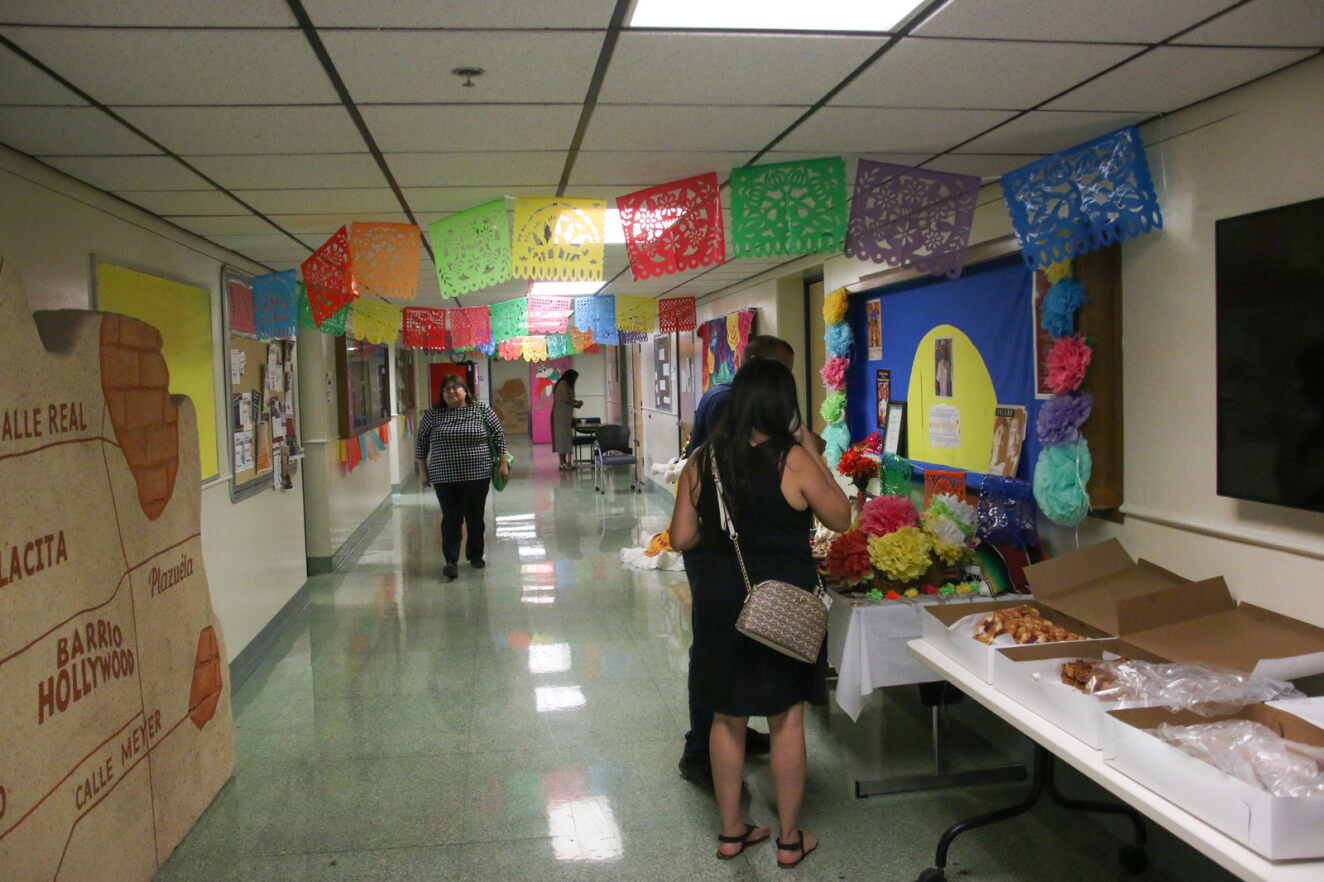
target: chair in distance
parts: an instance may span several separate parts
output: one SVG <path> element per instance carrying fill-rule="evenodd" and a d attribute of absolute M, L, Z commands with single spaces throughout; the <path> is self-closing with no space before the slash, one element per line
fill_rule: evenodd
<path fill-rule="evenodd" d="M 638 473 L 638 440 L 632 442 L 629 429 L 621 425 L 604 425 L 595 432 L 593 448 L 594 482 L 595 490 L 602 494 L 606 492 L 603 488 L 607 469 L 615 466 L 628 465 L 630 468 L 632 492 L 641 492 L 642 488 Z"/>
<path fill-rule="evenodd" d="M 574 463 L 590 463 L 593 459 L 593 447 L 595 436 L 592 432 L 581 431 L 588 426 L 596 427 L 602 422 L 599 417 L 578 418 L 574 422 L 574 433 L 572 439 Z M 581 457 L 581 450 L 586 452 Z"/>

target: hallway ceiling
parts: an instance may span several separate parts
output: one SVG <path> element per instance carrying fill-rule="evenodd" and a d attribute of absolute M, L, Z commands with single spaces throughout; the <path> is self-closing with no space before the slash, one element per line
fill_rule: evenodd
<path fill-rule="evenodd" d="M 479 4 L 440 0 L 241 0 L 97 2 L 74 0 L 0 0 L 0 142 L 275 271 L 295 267 L 344 223 L 355 221 L 429 222 L 500 196 L 614 197 L 714 169 L 725 184 L 732 167 L 832 155 L 882 160 L 995 179 L 1005 172 L 1113 129 L 1151 119 L 1297 63 L 1324 48 L 1324 2 L 1309 0 L 930 0 L 889 33 L 657 30 L 628 27 L 631 0 L 496 0 Z M 623 245 L 608 245 L 604 293 L 654 296 L 720 292 L 785 261 L 741 259 L 698 271 L 634 282 Z M 433 265 L 424 242 L 418 305 L 443 306 Z M 524 293 L 523 280 L 465 296 L 462 305 L 485 304 Z M 467 66 L 486 70 L 469 88 L 451 70 Z"/>

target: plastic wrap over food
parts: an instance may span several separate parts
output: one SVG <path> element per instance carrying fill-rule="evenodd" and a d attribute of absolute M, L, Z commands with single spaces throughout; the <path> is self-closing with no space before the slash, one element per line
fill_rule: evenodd
<path fill-rule="evenodd" d="M 1161 724 L 1153 732 L 1162 740 L 1238 779 L 1280 797 L 1324 798 L 1324 749 L 1286 740 L 1264 725 L 1247 720 L 1226 720 L 1218 722 L 1188 726 Z"/>
<path fill-rule="evenodd" d="M 1150 663 L 1138 660 L 1121 660 L 1092 662 L 1090 675 L 1082 690 L 1103 700 L 1119 702 L 1119 707 L 1165 706 L 1173 710 L 1189 710 L 1202 716 L 1209 717 L 1232 713 L 1249 704 L 1279 699 L 1305 697 L 1291 683 L 1252 675 L 1206 663 Z"/>

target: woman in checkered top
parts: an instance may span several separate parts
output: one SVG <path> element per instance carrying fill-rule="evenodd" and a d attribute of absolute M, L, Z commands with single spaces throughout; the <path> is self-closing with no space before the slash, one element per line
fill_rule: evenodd
<path fill-rule="evenodd" d="M 462 528 L 467 528 L 466 557 L 473 568 L 484 568 L 484 521 L 486 500 L 494 466 L 493 454 L 488 440 L 489 432 L 496 446 L 496 459 L 503 481 L 509 478 L 505 439 L 498 419 L 490 406 L 474 399 L 468 388 L 458 375 L 450 374 L 442 380 L 439 402 L 422 414 L 416 435 L 415 456 L 421 482 L 434 487 L 442 510 L 442 545 L 445 562 L 443 573 L 449 580 L 457 577 Z"/>

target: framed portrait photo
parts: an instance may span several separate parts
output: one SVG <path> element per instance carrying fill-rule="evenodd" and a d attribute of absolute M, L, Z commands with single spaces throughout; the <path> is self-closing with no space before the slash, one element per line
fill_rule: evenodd
<path fill-rule="evenodd" d="M 883 447 L 883 453 L 888 454 L 904 455 L 903 450 L 904 428 L 906 408 L 906 402 L 892 401 L 888 405 Z"/>
<path fill-rule="evenodd" d="M 878 429 L 885 434 L 887 429 L 891 387 L 890 369 L 877 369 L 876 374 L 876 419 Z"/>

